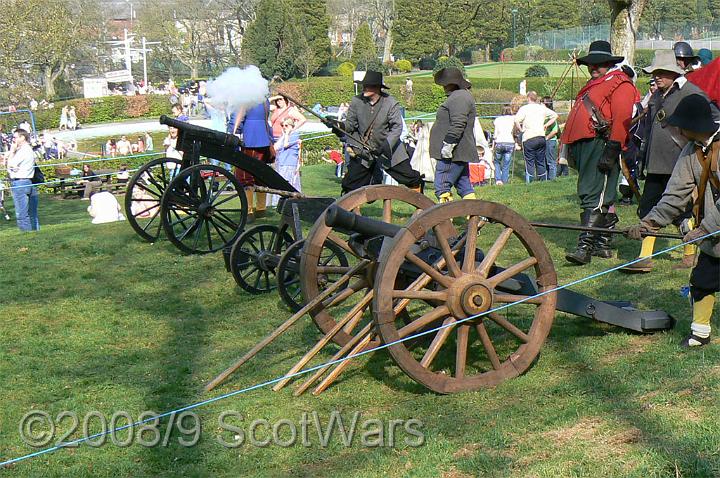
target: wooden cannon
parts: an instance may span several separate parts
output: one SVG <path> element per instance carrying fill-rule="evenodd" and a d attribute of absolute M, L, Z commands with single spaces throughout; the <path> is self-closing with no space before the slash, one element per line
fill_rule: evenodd
<path fill-rule="evenodd" d="M 672 328 L 674 320 L 663 311 L 637 311 L 630 302 L 605 302 L 559 287 L 553 262 L 541 236 L 526 219 L 502 204 L 478 200 L 466 200 L 435 205 L 425 196 L 397 186 L 368 186 L 340 198 L 318 218 L 306 238 L 297 265 L 299 284 L 306 305 L 245 355 L 207 385 L 206 390 L 214 388 L 307 314 L 324 335 L 273 388 L 278 391 L 292 380 L 298 372 L 310 366 L 324 347 L 336 347 L 329 365 L 318 368 L 294 392 L 299 395 L 315 385 L 313 393 L 320 393 L 338 377 L 354 356 L 382 346 L 409 377 L 437 393 L 451 393 L 493 386 L 527 371 L 537 357 L 558 310 L 644 333 Z M 345 264 L 325 263 L 329 243 L 344 253 Z"/>

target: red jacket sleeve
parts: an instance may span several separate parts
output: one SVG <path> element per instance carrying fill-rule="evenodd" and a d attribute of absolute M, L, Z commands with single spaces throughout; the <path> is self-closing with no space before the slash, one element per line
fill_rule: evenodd
<path fill-rule="evenodd" d="M 622 146 L 626 145 L 633 112 L 633 107 L 638 98 L 637 90 L 633 84 L 629 82 L 624 82 L 614 90 L 610 99 L 610 103 L 612 122 L 609 138 L 611 140 L 618 141 Z"/>

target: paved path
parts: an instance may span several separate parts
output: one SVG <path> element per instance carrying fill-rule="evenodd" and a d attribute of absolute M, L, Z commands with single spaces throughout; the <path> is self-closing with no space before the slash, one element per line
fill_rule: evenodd
<path fill-rule="evenodd" d="M 90 138 L 129 135 L 144 132 L 148 132 L 167 131 L 167 126 L 160 124 L 158 120 L 139 119 L 135 122 L 124 122 L 97 124 L 89 125 L 74 131 L 50 131 L 49 134 L 61 140 L 66 142 L 72 139 L 79 140 L 84 140 Z M 328 128 L 318 122 L 308 121 L 303 126 L 300 131 L 302 133 L 325 132 L 329 132 Z M 189 123 L 209 128 L 211 127 L 211 120 L 199 119 L 192 119 Z"/>

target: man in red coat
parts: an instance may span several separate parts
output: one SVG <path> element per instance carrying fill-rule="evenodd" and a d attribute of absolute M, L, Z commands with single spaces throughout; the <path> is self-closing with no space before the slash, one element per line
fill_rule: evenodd
<path fill-rule="evenodd" d="M 614 208 L 620 171 L 619 157 L 629 138 L 629 131 L 634 104 L 641 99 L 632 81 L 617 65 L 624 58 L 612 55 L 609 42 L 595 41 L 590 44 L 589 54 L 576 60 L 578 64 L 586 65 L 591 78 L 578 94 L 561 137 L 561 142 L 568 147 L 568 157 L 579 173 L 577 189 L 582 210 L 580 223 L 584 226 L 612 228 L 618 221 Z M 588 264 L 593 256 L 604 258 L 612 257 L 610 246 L 611 238 L 609 234 L 582 232 L 579 237 L 577 249 L 565 255 L 568 261 L 575 264 Z"/>

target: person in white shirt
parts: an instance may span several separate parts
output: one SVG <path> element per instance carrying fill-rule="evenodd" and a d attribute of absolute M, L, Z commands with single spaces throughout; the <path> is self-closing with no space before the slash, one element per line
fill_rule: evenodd
<path fill-rule="evenodd" d="M 127 140 L 126 136 L 122 136 L 120 140 L 121 141 L 118 141 L 116 145 L 117 151 L 118 154 L 123 155 L 129 155 L 131 152 L 131 143 Z"/>
<path fill-rule="evenodd" d="M 514 150 L 516 145 L 513 133 L 515 125 L 515 121 L 510 105 L 505 105 L 502 110 L 502 115 L 494 119 L 494 154 L 496 185 L 502 185 L 509 182 L 509 172 Z"/>
<path fill-rule="evenodd" d="M 522 134 L 522 142 L 528 180 L 543 181 L 547 179 L 546 161 L 545 157 L 546 141 L 545 133 L 547 128 L 557 120 L 558 115 L 541 103 L 536 92 L 530 91 L 527 96 L 528 104 L 521 107 L 515 116 L 515 125 Z"/>
<path fill-rule="evenodd" d="M 13 142 L 5 161 L 10 181 L 16 217 L 18 228 L 22 231 L 39 230 L 38 209 L 39 196 L 37 189 L 32 182 L 35 169 L 35 155 L 30 144 L 30 136 L 27 130 L 18 129 L 13 132 Z"/>
<path fill-rule="evenodd" d="M 90 198 L 91 204 L 87 209 L 92 219 L 92 224 L 99 224 L 120 221 L 125 219 L 121 212 L 122 210 L 115 196 L 109 192 L 106 191 L 102 192 L 93 193 Z"/>

